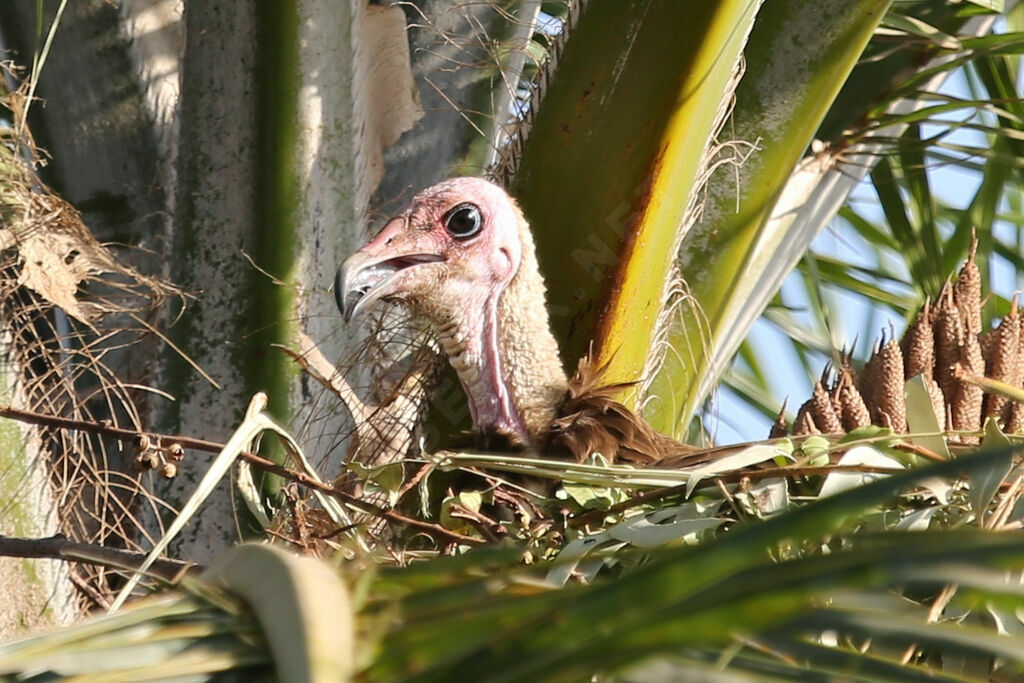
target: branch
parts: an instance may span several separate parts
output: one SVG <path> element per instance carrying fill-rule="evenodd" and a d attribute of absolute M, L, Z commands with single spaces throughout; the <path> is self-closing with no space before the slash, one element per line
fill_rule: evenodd
<path fill-rule="evenodd" d="M 26 558 L 57 559 L 120 569 L 138 569 L 146 558 L 146 554 L 142 553 L 71 541 L 60 535 L 44 538 L 23 538 L 0 535 L 0 556 Z M 148 573 L 173 583 L 186 573 L 202 571 L 201 565 L 174 559 L 159 559 L 150 568 Z"/>
<path fill-rule="evenodd" d="M 328 494 L 351 506 L 389 521 L 422 530 L 442 543 L 455 543 L 467 545 L 483 545 L 486 541 L 451 531 L 438 524 L 426 522 L 385 509 L 341 491 L 330 485 L 314 480 L 303 473 L 294 471 L 248 451 L 241 451 L 239 457 L 255 467 Z M 126 442 L 134 442 L 144 435 L 154 444 L 177 444 L 184 448 L 218 454 L 224 448 L 224 444 L 180 435 L 165 435 L 156 433 L 131 430 L 112 426 L 109 422 L 99 422 L 74 419 L 42 414 L 20 409 L 7 405 L 0 405 L 0 416 L 27 423 L 62 429 L 73 429 L 98 434 Z"/>

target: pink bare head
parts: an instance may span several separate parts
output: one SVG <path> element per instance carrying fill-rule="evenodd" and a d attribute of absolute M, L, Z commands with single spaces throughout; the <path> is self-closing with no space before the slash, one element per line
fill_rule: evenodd
<path fill-rule="evenodd" d="M 483 179 L 464 177 L 444 181 L 421 192 L 401 211 L 391 219 L 375 237 L 345 261 L 338 273 L 335 290 L 339 306 L 347 321 L 357 316 L 379 299 L 400 299 L 413 311 L 431 322 L 444 324 L 452 308 L 463 308 L 482 302 L 487 295 L 499 294 L 517 272 L 522 259 L 522 245 L 520 235 L 521 212 L 501 188 Z"/>
<path fill-rule="evenodd" d="M 537 443 L 553 421 L 555 408 L 566 390 L 566 380 L 548 323 L 544 284 L 537 265 L 532 237 L 521 211 L 500 187 L 479 178 L 457 178 L 434 185 L 420 193 L 371 240 L 342 264 L 335 283 L 336 298 L 347 321 L 358 315 L 379 299 L 400 300 L 414 315 L 431 324 L 468 397 L 470 411 L 478 431 L 505 434 L 520 443 Z"/>

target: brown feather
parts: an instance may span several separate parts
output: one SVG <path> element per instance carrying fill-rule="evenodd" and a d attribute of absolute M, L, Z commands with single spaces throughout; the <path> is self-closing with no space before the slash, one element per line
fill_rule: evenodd
<path fill-rule="evenodd" d="M 630 384 L 602 384 L 605 367 L 595 369 L 590 358 L 586 357 L 580 360 L 577 371 L 570 380 L 565 399 L 551 428 L 548 446 L 555 450 L 565 449 L 579 462 L 597 452 L 613 461 L 620 460 L 646 465 L 669 459 L 676 461 L 701 450 L 693 446 L 681 443 L 657 431 L 614 397 Z"/>

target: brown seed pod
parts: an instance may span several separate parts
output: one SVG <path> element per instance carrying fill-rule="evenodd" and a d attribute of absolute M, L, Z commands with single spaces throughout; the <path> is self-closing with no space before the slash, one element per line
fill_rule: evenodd
<path fill-rule="evenodd" d="M 946 408 L 942 392 L 934 379 L 924 381 L 930 398 L 932 407 L 936 417 L 937 423 L 941 430 L 947 421 L 946 414 Z"/>
<path fill-rule="evenodd" d="M 157 468 L 160 464 L 160 459 L 157 453 L 152 450 L 147 450 L 138 454 L 134 460 L 136 468 L 141 471 L 149 471 Z"/>
<path fill-rule="evenodd" d="M 809 400 L 800 407 L 793 425 L 793 436 L 800 436 L 816 434 L 820 434 L 821 430 L 816 425 L 811 414 L 811 400 Z"/>
<path fill-rule="evenodd" d="M 136 449 L 140 453 L 149 449 L 151 445 L 149 437 L 145 434 L 139 434 L 135 435 L 133 442 Z"/>
<path fill-rule="evenodd" d="M 1020 325 L 1020 335 L 1018 338 L 1018 351 L 1016 372 L 1017 382 L 1015 386 L 1021 387 L 1024 382 L 1024 321 L 1021 321 Z M 1016 304 L 1016 297 L 1013 303 Z"/>
<path fill-rule="evenodd" d="M 1005 429 L 1006 433 L 1015 434 L 1024 432 L 1024 404 L 1017 402 L 1012 402 L 1007 406 L 1008 412 Z"/>
<path fill-rule="evenodd" d="M 999 332 L 998 327 L 986 331 L 978 336 L 980 346 L 986 369 L 987 374 L 991 368 L 993 348 L 996 342 L 996 338 Z"/>
<path fill-rule="evenodd" d="M 167 451 L 168 455 L 175 460 L 180 461 L 184 456 L 184 450 L 183 446 L 179 443 L 173 443 L 168 446 Z"/>
<path fill-rule="evenodd" d="M 882 360 L 880 354 L 881 344 L 877 344 L 874 348 L 870 357 L 856 380 L 857 389 L 869 411 L 873 414 L 878 405 L 878 389 L 880 384 Z"/>
<path fill-rule="evenodd" d="M 913 323 L 904 334 L 901 344 L 901 348 L 905 361 L 904 379 L 909 379 L 918 375 L 923 375 L 926 380 L 932 380 L 935 362 L 935 343 L 930 303 L 926 300 L 921 311 Z"/>
<path fill-rule="evenodd" d="M 905 434 L 907 426 L 904 386 L 906 380 L 919 375 L 924 377 L 933 410 L 941 428 L 976 432 L 983 425 L 983 416 L 1001 417 L 1008 431 L 1024 430 L 1024 406 L 996 396 L 986 397 L 981 387 L 959 380 L 957 374 L 984 375 L 1017 387 L 1024 385 L 1024 319 L 1015 300 L 1010 312 L 996 329 L 981 336 L 981 276 L 975 260 L 977 245 L 976 238 L 955 282 L 947 282 L 933 304 L 926 302 L 899 344 L 883 335 L 861 372 L 854 372 L 847 357 L 832 379 L 828 367 L 816 384 L 811 398 L 800 408 L 793 429 L 794 436 L 855 429 L 873 423 Z M 781 416 L 773 430 L 773 435 L 785 432 Z M 963 439 L 967 443 L 978 441 L 974 437 Z"/>
<path fill-rule="evenodd" d="M 877 403 L 872 410 L 872 414 L 880 425 L 889 426 L 897 433 L 903 433 L 907 432 L 906 408 L 904 386 L 904 366 L 902 354 L 900 347 L 893 339 L 882 346 L 878 354 L 880 360 L 878 374 L 879 378 L 877 390 Z M 882 421 L 881 415 L 886 415 L 888 424 Z"/>
<path fill-rule="evenodd" d="M 174 478 L 177 473 L 177 465 L 173 462 L 169 461 L 165 461 L 160 468 L 160 473 L 164 478 L 169 479 Z"/>
<path fill-rule="evenodd" d="M 974 336 L 980 334 L 982 328 L 981 317 L 981 304 L 982 282 L 981 276 L 975 260 L 978 243 L 977 238 L 973 238 L 967 260 L 961 269 L 955 284 L 955 303 L 959 312 L 964 331 L 968 334 Z"/>
<path fill-rule="evenodd" d="M 1007 415 L 1006 428 L 1007 432 L 1015 432 L 1024 430 L 1024 405 L 1016 402 L 1010 402 Z M 1018 351 L 1016 371 L 1017 381 L 1014 385 L 1019 388 L 1023 388 L 1024 382 L 1024 321 L 1020 326 L 1020 336 L 1018 339 Z M 1011 425 L 1017 425 L 1012 428 Z"/>
<path fill-rule="evenodd" d="M 1020 386 L 1021 380 L 1019 369 L 1021 325 L 1015 298 L 1009 313 L 1003 319 L 997 328 L 987 335 L 990 339 L 990 349 L 986 364 L 986 376 L 1013 386 Z M 1008 399 L 998 394 L 989 394 L 985 399 L 983 417 L 1002 418 Z"/>
<path fill-rule="evenodd" d="M 827 384 L 824 383 L 824 375 L 822 381 L 824 386 L 828 386 L 828 394 L 834 414 L 842 421 L 842 402 L 840 397 L 841 383 L 841 374 L 837 373 L 835 380 Z"/>
<path fill-rule="evenodd" d="M 824 385 L 823 380 L 819 380 L 814 386 L 809 409 L 815 425 L 822 431 L 826 433 L 837 433 L 842 432 L 842 424 L 839 416 L 835 411 L 829 394 Z"/>
<path fill-rule="evenodd" d="M 942 391 L 946 404 L 952 404 L 958 384 L 953 375 L 953 367 L 960 359 L 961 347 L 964 337 L 959 311 L 953 306 L 951 291 L 947 284 L 940 296 L 936 307 L 934 328 L 935 352 L 934 378 Z"/>
<path fill-rule="evenodd" d="M 786 407 L 786 402 L 784 401 L 779 413 L 772 425 L 769 434 L 769 439 L 780 438 L 784 437 L 788 435 L 788 424 L 785 417 Z"/>
<path fill-rule="evenodd" d="M 844 430 L 848 431 L 870 425 L 871 421 L 870 412 L 855 384 L 852 372 L 849 367 L 844 367 L 840 372 L 838 383 L 838 394 L 841 406 L 840 416 Z"/>
<path fill-rule="evenodd" d="M 981 428 L 984 391 L 980 386 L 959 381 L 954 400 L 950 406 L 953 429 L 960 430 L 977 430 Z M 976 375 L 984 375 L 984 362 L 981 355 L 980 345 L 976 335 L 968 335 L 961 350 L 961 359 L 959 366 L 963 372 Z M 964 438 L 963 443 L 976 443 L 978 439 L 972 438 Z"/>

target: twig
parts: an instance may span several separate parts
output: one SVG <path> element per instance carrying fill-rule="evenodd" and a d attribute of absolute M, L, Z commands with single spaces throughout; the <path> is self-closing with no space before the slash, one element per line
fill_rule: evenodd
<path fill-rule="evenodd" d="M 271 345 L 283 352 L 294 360 L 308 374 L 315 380 L 342 400 L 350 412 L 357 425 L 369 419 L 371 410 L 357 395 L 352 388 L 323 355 L 319 348 L 308 335 L 300 331 L 299 336 L 301 350 L 297 352 L 286 346 L 277 344 Z"/>
<path fill-rule="evenodd" d="M 89 598 L 99 608 L 105 611 L 109 609 L 110 605 L 110 601 L 98 591 L 75 570 L 71 568 L 68 574 L 73 584 Z"/>
<path fill-rule="evenodd" d="M 26 558 L 56 559 L 106 567 L 135 569 L 142 565 L 147 554 L 70 541 L 61 535 L 43 538 L 34 538 L 12 537 L 0 535 L 0 556 Z M 200 571 L 202 567 L 193 563 L 172 559 L 161 559 L 156 561 L 150 569 L 150 573 L 162 579 L 173 582 L 186 572 Z"/>
<path fill-rule="evenodd" d="M 742 521 L 744 517 L 733 495 L 730 493 L 723 480 L 719 479 L 716 482 L 717 487 L 736 515 L 737 519 Z"/>
<path fill-rule="evenodd" d="M 449 515 L 454 518 L 465 520 L 475 528 L 491 543 L 498 543 L 500 539 L 497 532 L 503 531 L 497 522 L 477 512 L 456 503 L 452 503 L 449 509 Z"/>
<path fill-rule="evenodd" d="M 595 509 L 582 514 L 571 517 L 568 521 L 568 526 L 572 528 L 582 527 L 592 522 L 601 520 L 608 516 L 619 513 L 646 503 L 677 495 L 686 494 L 687 483 L 675 486 L 656 489 L 639 494 L 627 500 L 609 507 L 607 510 Z"/>
<path fill-rule="evenodd" d="M 449 542 L 470 545 L 483 545 L 486 541 L 451 531 L 438 524 L 421 521 L 361 500 L 356 497 L 338 490 L 333 486 L 319 482 L 300 472 L 296 472 L 248 451 L 241 451 L 239 457 L 255 467 L 328 494 L 349 505 L 396 523 L 420 529 L 442 542 Z M 133 442 L 141 436 L 146 436 L 153 443 L 178 444 L 184 448 L 213 453 L 218 453 L 224 448 L 224 444 L 181 435 L 167 435 L 150 432 L 135 431 L 112 426 L 107 422 L 94 422 L 41 414 L 0 404 L 0 416 L 28 423 L 56 428 L 81 430 L 106 436 L 122 441 Z"/>
<path fill-rule="evenodd" d="M 1016 402 L 1024 401 L 1024 391 L 1007 383 L 970 372 L 957 362 L 953 367 L 953 377 L 961 382 L 979 387 L 991 394 L 995 394 Z"/>
<path fill-rule="evenodd" d="M 153 443 L 170 444 L 178 443 L 184 448 L 214 453 L 218 453 L 223 448 L 224 444 L 186 436 L 167 435 L 115 427 L 108 421 L 99 422 L 54 416 L 16 408 L 9 405 L 0 405 L 0 416 L 19 421 L 53 428 L 85 431 L 98 434 L 126 442 L 132 442 L 141 436 L 147 436 Z"/>
<path fill-rule="evenodd" d="M 929 460 L 937 462 L 947 462 L 947 458 L 921 445 L 905 442 L 897 441 L 891 445 L 895 449 L 915 454 Z"/>
<path fill-rule="evenodd" d="M 416 486 L 417 486 L 424 477 L 436 467 L 436 463 L 428 462 L 420 467 L 412 477 L 408 481 L 403 484 L 398 493 L 397 499 L 402 500 L 407 492 Z"/>

